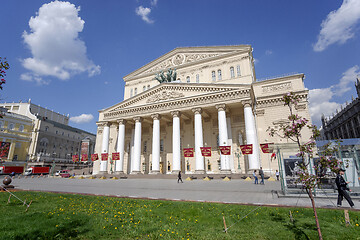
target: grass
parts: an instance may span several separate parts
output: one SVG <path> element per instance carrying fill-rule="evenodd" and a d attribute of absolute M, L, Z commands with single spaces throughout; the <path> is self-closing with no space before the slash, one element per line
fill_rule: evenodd
<path fill-rule="evenodd" d="M 28 212 L 25 212 L 26 207 L 19 201 L 12 197 L 10 204 L 7 204 L 9 194 L 3 191 L 0 195 L 0 239 L 123 239 L 317 239 L 317 233 L 312 210 L 300 208 L 281 208 L 248 206 L 210 203 L 184 202 L 132 199 L 97 196 L 63 194 L 32 192 L 14 192 L 17 196 L 28 201 L 33 200 Z M 340 210 L 317 209 L 324 239 L 360 239 L 360 212 L 350 211 L 351 226 L 345 227 L 344 212 Z M 229 228 L 228 233 L 224 233 L 223 216 L 225 216 L 226 223 Z M 294 221 L 290 222 L 289 213 L 291 209 Z M 240 221 L 246 214 L 250 214 Z"/>

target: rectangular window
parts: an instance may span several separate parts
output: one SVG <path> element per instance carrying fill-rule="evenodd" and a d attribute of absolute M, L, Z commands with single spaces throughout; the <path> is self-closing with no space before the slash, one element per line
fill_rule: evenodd
<path fill-rule="evenodd" d="M 134 91 L 134 95 L 137 95 L 137 88 L 135 88 Z"/>
<path fill-rule="evenodd" d="M 188 75 L 186 78 L 187 83 L 190 83 L 190 77 Z"/>
<path fill-rule="evenodd" d="M 237 65 L 237 76 L 241 76 L 241 74 L 240 65 Z"/>
<path fill-rule="evenodd" d="M 196 83 L 199 83 L 199 74 L 197 74 L 196 77 Z"/>
<path fill-rule="evenodd" d="M 221 70 L 218 70 L 218 79 L 219 81 L 222 80 L 222 74 Z"/>
<path fill-rule="evenodd" d="M 160 141 L 160 151 L 163 152 L 164 150 L 164 141 L 162 138 Z"/>
<path fill-rule="evenodd" d="M 231 78 L 234 78 L 235 77 L 234 68 L 235 67 L 230 67 L 230 72 Z"/>
<path fill-rule="evenodd" d="M 147 141 L 144 141 L 143 146 L 143 152 L 146 153 L 147 151 Z"/>
<path fill-rule="evenodd" d="M 215 82 L 216 80 L 216 78 L 215 71 L 212 71 L 212 81 Z"/>
<path fill-rule="evenodd" d="M 133 95 L 133 89 L 130 89 L 130 97 L 134 96 Z"/>

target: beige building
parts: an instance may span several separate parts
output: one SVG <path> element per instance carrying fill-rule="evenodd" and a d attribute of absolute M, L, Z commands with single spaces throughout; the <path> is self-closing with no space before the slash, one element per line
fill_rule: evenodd
<path fill-rule="evenodd" d="M 265 171 L 273 173 L 278 169 L 277 161 L 270 161 L 270 154 L 263 154 L 258 144 L 271 143 L 284 149 L 283 153 L 288 156 L 296 154 L 293 145 L 278 137 L 270 137 L 266 130 L 270 126 L 278 127 L 287 120 L 289 112 L 281 100 L 284 93 L 291 91 L 301 95 L 301 102 L 296 109 L 301 116 L 310 119 L 307 100 L 308 91 L 304 86 L 304 74 L 299 74 L 261 81 L 256 80 L 252 48 L 248 44 L 238 46 L 193 47 L 177 48 L 138 69 L 124 77 L 125 88 L 123 101 L 105 109 L 100 110 L 95 150 L 99 155 L 99 160 L 94 163 L 94 174 L 115 172 L 132 174 L 143 173 L 164 174 L 182 172 L 190 174 L 202 173 L 213 174 L 247 173 L 262 166 Z M 154 76 L 161 71 L 166 72 L 169 68 L 176 69 L 176 81 L 161 83 Z M 253 144 L 253 153 L 249 155 L 238 154 L 242 144 Z M 202 157 L 199 147 L 212 147 L 212 157 Z M 231 146 L 231 155 L 221 155 L 218 146 Z M 183 148 L 194 148 L 194 157 L 184 157 Z M 113 152 L 120 152 L 120 160 L 110 161 Z M 109 160 L 101 161 L 101 153 L 109 153 Z M 310 132 L 303 132 L 304 139 L 308 139 Z"/>

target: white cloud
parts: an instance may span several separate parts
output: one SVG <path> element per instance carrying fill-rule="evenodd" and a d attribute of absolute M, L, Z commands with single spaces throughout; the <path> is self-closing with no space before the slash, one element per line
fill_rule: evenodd
<path fill-rule="evenodd" d="M 80 124 L 83 123 L 87 123 L 93 120 L 93 118 L 94 118 L 92 114 L 81 114 L 81 115 L 73 117 L 70 117 L 70 121 Z"/>
<path fill-rule="evenodd" d="M 356 64 L 356 66 L 350 68 L 343 73 L 341 78 L 338 84 L 333 85 L 327 88 L 313 89 L 309 91 L 309 109 L 313 124 L 320 125 L 321 123 L 321 115 L 329 116 L 333 113 L 335 113 L 336 109 L 340 108 L 341 104 L 334 101 L 333 98 L 335 96 L 343 96 L 344 94 L 352 89 L 351 85 L 355 82 L 356 78 L 360 73 L 359 68 Z"/>
<path fill-rule="evenodd" d="M 84 42 L 80 40 L 78 34 L 83 31 L 84 26 L 84 22 L 78 15 L 80 8 L 68 2 L 55 1 L 42 5 L 35 17 L 31 17 L 29 22 L 30 32 L 24 31 L 23 36 L 24 42 L 28 47 L 32 54 L 31 58 L 22 59 L 23 66 L 30 71 L 21 75 L 21 79 L 28 81 L 34 81 L 41 85 L 49 82 L 42 79 L 43 77 L 50 76 L 63 80 L 69 79 L 72 75 L 87 72 L 90 77 L 100 73 L 100 66 L 94 64 L 86 55 L 86 47 Z"/>
<path fill-rule="evenodd" d="M 256 58 L 253 58 L 253 60 L 254 64 L 258 64 L 259 62 L 260 61 Z"/>
<path fill-rule="evenodd" d="M 140 6 L 135 10 L 135 11 L 138 16 L 141 16 L 142 20 L 143 20 L 151 25 L 154 21 L 149 18 L 149 14 L 151 13 L 151 9 L 146 7 Z"/>
<path fill-rule="evenodd" d="M 265 53 L 265 55 L 270 55 L 274 52 L 271 50 L 266 50 Z"/>
<path fill-rule="evenodd" d="M 151 0 L 151 6 L 156 6 L 158 2 L 158 0 Z"/>
<path fill-rule="evenodd" d="M 344 44 L 348 40 L 355 36 L 354 29 L 356 25 L 360 19 L 360 0 L 344 0 L 340 8 L 334 11 L 330 12 L 325 20 L 321 24 L 321 29 L 316 43 L 313 47 L 314 51 L 322 51 L 326 49 L 330 45 L 336 43 Z"/>

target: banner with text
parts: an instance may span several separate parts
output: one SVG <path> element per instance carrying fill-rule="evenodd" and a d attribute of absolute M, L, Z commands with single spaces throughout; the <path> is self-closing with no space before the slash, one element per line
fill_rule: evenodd
<path fill-rule="evenodd" d="M 112 153 L 112 160 L 120 160 L 120 153 L 118 152 L 114 153 Z"/>
<path fill-rule="evenodd" d="M 253 153 L 253 145 L 251 144 L 247 144 L 249 145 L 240 145 L 240 148 L 243 155 L 248 155 Z"/>
<path fill-rule="evenodd" d="M 108 153 L 102 153 L 101 156 L 101 160 L 103 161 L 107 161 L 108 159 Z"/>
<path fill-rule="evenodd" d="M 219 146 L 220 151 L 222 155 L 230 155 L 231 153 L 231 146 Z"/>
<path fill-rule="evenodd" d="M 194 157 L 194 149 L 192 148 L 185 148 L 183 149 L 184 153 L 184 157 Z"/>
<path fill-rule="evenodd" d="M 74 162 L 78 162 L 79 160 L 79 155 L 73 155 L 72 158 L 73 163 Z"/>
<path fill-rule="evenodd" d="M 273 143 L 267 143 L 265 144 L 260 144 L 260 147 L 263 153 L 272 153 L 273 151 L 272 144 L 275 144 Z"/>
<path fill-rule="evenodd" d="M 91 154 L 91 161 L 95 161 L 99 159 L 98 154 Z"/>
<path fill-rule="evenodd" d="M 207 157 L 211 157 L 211 147 L 200 147 L 200 151 L 201 149 L 202 156 Z"/>

